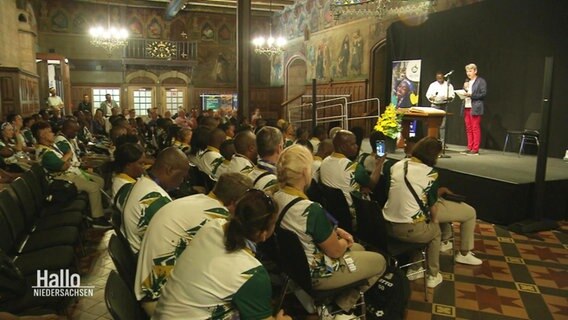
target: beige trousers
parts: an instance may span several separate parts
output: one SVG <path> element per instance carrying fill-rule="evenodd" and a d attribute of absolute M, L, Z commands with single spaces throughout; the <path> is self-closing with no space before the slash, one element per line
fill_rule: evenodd
<path fill-rule="evenodd" d="M 476 212 L 474 208 L 463 202 L 459 203 L 442 199 L 437 204 L 437 217 L 442 233 L 442 239 L 448 239 L 451 235 L 451 225 L 448 223 L 455 222 L 460 222 L 460 240 L 461 244 L 460 249 L 462 251 L 469 251 L 473 249 L 474 245 L 474 230 L 476 223 Z"/>
<path fill-rule="evenodd" d="M 74 183 L 79 191 L 83 191 L 87 192 L 89 199 L 90 208 L 91 216 L 94 218 L 102 217 L 104 214 L 103 210 L 101 194 L 100 190 L 104 187 L 104 180 L 100 176 L 92 174 L 87 172 L 83 172 L 83 174 L 78 174 L 68 173 L 55 177 L 55 179 L 60 179 L 72 182 Z"/>
<path fill-rule="evenodd" d="M 387 223 L 387 232 L 389 235 L 402 241 L 413 243 L 429 243 L 427 253 L 428 269 L 428 273 L 433 276 L 437 275 L 439 271 L 439 259 L 441 240 L 441 231 L 438 223 L 433 223 L 420 222 L 416 223 Z"/>
<path fill-rule="evenodd" d="M 326 290 L 338 288 L 367 278 L 367 284 L 358 288 L 350 289 L 338 296 L 335 300 L 336 304 L 346 312 L 353 308 L 360 296 L 360 292 L 364 292 L 372 286 L 386 270 L 386 261 L 384 257 L 378 253 L 366 251 L 360 244 L 355 243 L 346 254 L 352 258 L 357 269 L 351 273 L 344 260 L 340 258 L 341 262 L 339 270 L 334 272 L 331 277 L 323 278 L 313 279 L 313 288 L 319 290 Z"/>

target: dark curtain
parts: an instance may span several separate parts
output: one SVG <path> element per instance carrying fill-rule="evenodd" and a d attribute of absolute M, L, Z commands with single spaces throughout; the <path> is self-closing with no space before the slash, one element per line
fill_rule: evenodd
<path fill-rule="evenodd" d="M 568 147 L 568 107 L 566 95 L 568 91 L 568 1 L 548 0 L 487 0 L 482 2 L 430 15 L 427 21 L 418 26 L 409 26 L 401 22 L 392 23 L 387 33 L 387 61 L 411 59 L 422 59 L 422 69 L 419 105 L 429 105 L 425 95 L 429 84 L 434 81 L 435 71 L 456 70 L 450 79 L 455 88 L 460 90 L 466 77 L 464 66 L 469 63 L 475 63 L 478 67 L 478 74 L 488 82 L 488 92 L 485 102 L 485 113 L 482 120 L 482 148 L 502 150 L 506 131 L 522 129 L 531 112 L 540 112 L 542 103 L 542 89 L 545 56 L 554 56 L 552 107 L 552 118 L 550 128 L 549 157 L 562 157 Z M 467 141 L 461 111 L 461 100 L 457 98 L 449 106 L 449 112 L 453 113 L 448 122 L 448 143 L 464 145 Z M 390 91 L 390 82 L 385 90 Z"/>

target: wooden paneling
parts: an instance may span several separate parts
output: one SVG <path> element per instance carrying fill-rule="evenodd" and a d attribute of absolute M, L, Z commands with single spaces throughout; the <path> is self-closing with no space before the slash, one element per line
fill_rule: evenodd
<path fill-rule="evenodd" d="M 30 115 L 39 111 L 39 85 L 38 76 L 27 72 L 17 68 L 0 68 L 0 92 L 1 102 L 0 119 L 11 113 L 18 113 L 25 117 Z"/>

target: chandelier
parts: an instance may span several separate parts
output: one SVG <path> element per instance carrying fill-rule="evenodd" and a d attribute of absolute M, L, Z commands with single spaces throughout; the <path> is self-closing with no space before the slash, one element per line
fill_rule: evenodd
<path fill-rule="evenodd" d="M 128 32 L 125 28 L 117 27 L 119 28 L 110 25 L 110 6 L 111 5 L 107 4 L 107 27 L 105 28 L 101 26 L 91 27 L 89 31 L 91 38 L 90 43 L 95 46 L 103 48 L 107 51 L 109 55 L 116 49 L 127 45 Z"/>
<path fill-rule="evenodd" d="M 280 36 L 276 38 L 272 36 L 272 1 L 270 1 L 270 5 L 269 9 L 270 13 L 270 18 L 269 33 L 268 37 L 261 36 L 254 38 L 252 42 L 255 47 L 254 51 L 258 54 L 264 54 L 270 57 L 274 55 L 278 55 L 282 53 L 284 49 L 283 48 L 287 43 L 286 39 Z"/>
<path fill-rule="evenodd" d="M 398 1 L 394 0 L 332 0 L 330 7 L 334 17 L 337 20 L 341 16 L 361 17 L 372 16 L 383 18 L 393 15 L 420 15 L 428 12 L 434 0 L 402 0 Z"/>

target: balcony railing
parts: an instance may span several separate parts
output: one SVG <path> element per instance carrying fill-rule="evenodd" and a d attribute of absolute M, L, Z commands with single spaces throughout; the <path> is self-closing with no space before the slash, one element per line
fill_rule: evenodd
<path fill-rule="evenodd" d="M 193 62 L 197 61 L 197 41 L 171 41 L 152 39 L 134 39 L 130 38 L 124 50 L 124 59 L 146 59 L 182 62 Z"/>

